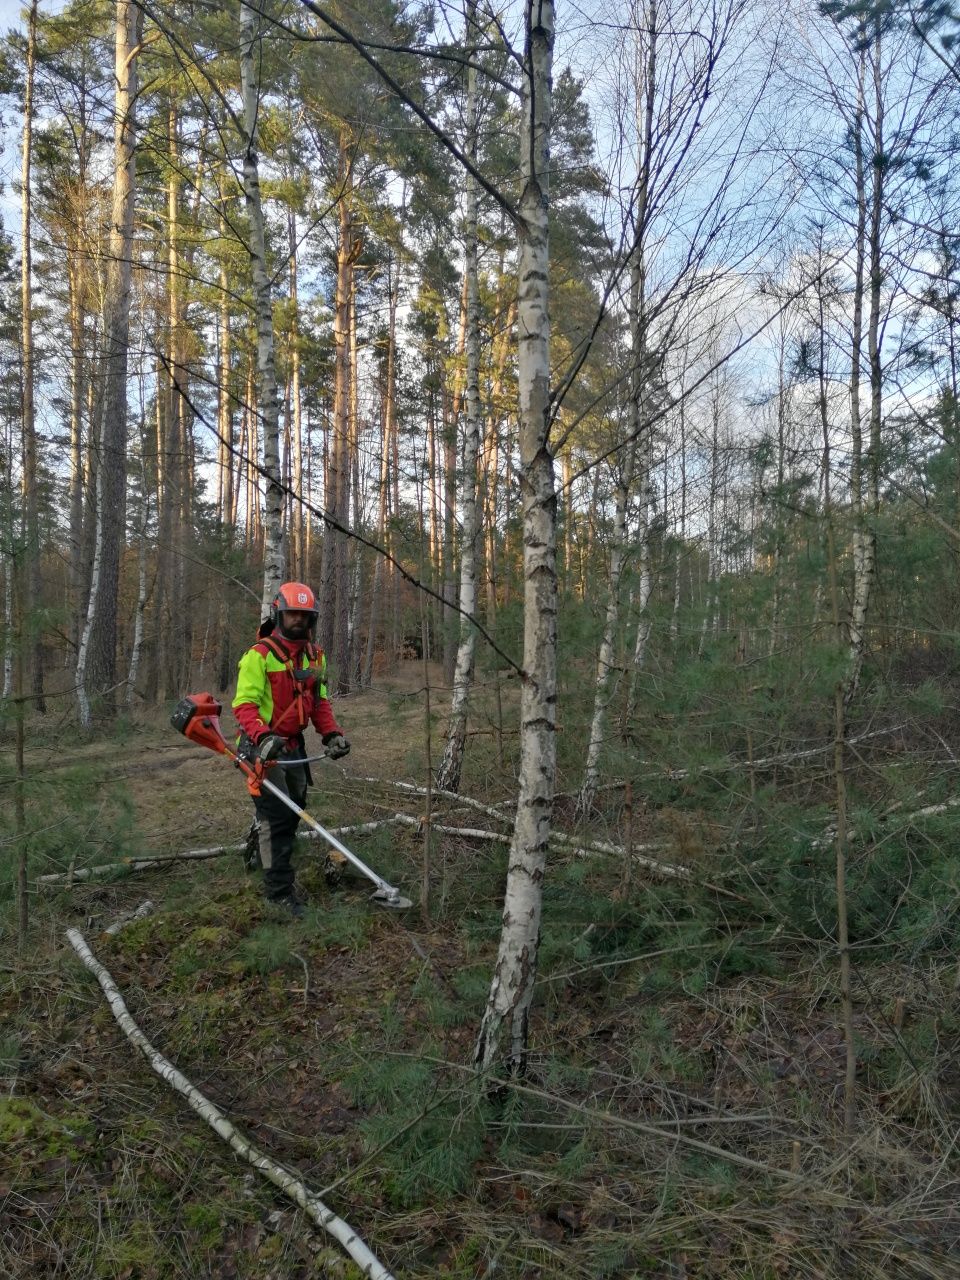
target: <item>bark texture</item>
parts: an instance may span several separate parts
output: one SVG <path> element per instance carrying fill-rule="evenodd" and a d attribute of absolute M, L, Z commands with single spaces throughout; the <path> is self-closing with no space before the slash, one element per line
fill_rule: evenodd
<path fill-rule="evenodd" d="M 471 172 L 466 176 L 465 279 L 465 343 L 466 373 L 464 395 L 464 435 L 461 484 L 461 553 L 459 595 L 459 641 L 456 656 L 451 707 L 447 738 L 437 776 L 438 786 L 454 791 L 459 790 L 466 736 L 469 704 L 474 672 L 476 633 L 470 619 L 476 608 L 477 500 L 477 462 L 481 433 L 481 415 L 479 375 L 480 315 L 478 268 L 478 201 L 476 180 Z M 472 0 L 467 9 L 466 53 L 470 61 L 467 76 L 466 129 L 466 155 L 475 164 L 477 152 L 477 75 L 473 52 L 476 42 L 476 4 Z"/>
<path fill-rule="evenodd" d="M 476 1066 L 485 1071 L 500 1061 L 504 1046 L 507 1068 L 514 1074 L 524 1069 L 527 1046 L 528 1020 L 537 968 L 544 872 L 552 819 L 556 769 L 556 629 L 557 615 L 555 462 L 550 448 L 550 366 L 548 184 L 554 30 L 553 0 L 531 0 L 527 3 L 521 139 L 522 190 L 519 225 L 518 375 L 520 410 L 520 479 L 523 508 L 524 568 L 524 681 L 521 699 L 521 752 L 518 801 L 509 861 L 499 952 L 475 1052 Z"/>
<path fill-rule="evenodd" d="M 115 683 L 120 554 L 125 531 L 127 402 L 127 379 L 135 191 L 136 104 L 138 93 L 138 55 L 143 23 L 143 12 L 130 0 L 119 0 L 116 5 L 114 183 L 103 314 L 104 381 L 96 487 L 96 525 L 93 566 L 86 619 L 78 651 L 76 678 L 81 724 L 89 725 L 92 715 L 88 685 L 103 697 L 109 697 Z"/>
<path fill-rule="evenodd" d="M 257 143 L 259 100 L 259 85 L 256 64 L 260 33 L 254 10 L 240 0 L 240 62 L 244 131 L 243 184 L 249 223 L 249 248 L 255 300 L 257 328 L 258 407 L 262 424 L 263 465 L 268 477 L 263 516 L 264 536 L 264 576 L 261 609 L 264 619 L 283 580 L 285 571 L 285 550 L 282 517 L 283 497 L 280 485 L 279 410 L 275 365 L 271 280 L 267 268 L 264 223 L 260 188 Z"/>

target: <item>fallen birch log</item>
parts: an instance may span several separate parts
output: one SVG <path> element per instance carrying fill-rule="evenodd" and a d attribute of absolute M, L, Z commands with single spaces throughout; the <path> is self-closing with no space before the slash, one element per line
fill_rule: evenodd
<path fill-rule="evenodd" d="M 630 856 L 632 861 L 638 865 L 667 878 L 688 879 L 692 876 L 691 869 L 683 865 L 667 863 L 647 857 L 639 850 L 651 850 L 660 847 L 655 845 L 642 845 L 633 847 Z M 571 837 L 558 833 L 551 833 L 550 840 L 572 850 L 582 856 L 595 853 L 601 853 L 624 858 L 628 855 L 624 847 L 604 841 L 592 841 L 584 844 Z"/>
<path fill-rule="evenodd" d="M 81 869 L 71 872 L 51 873 L 37 877 L 34 883 L 38 885 L 54 885 L 73 880 L 85 880 L 107 875 L 122 870 L 137 872 L 163 866 L 169 866 L 181 861 L 202 860 L 219 857 L 244 850 L 246 845 L 242 843 L 182 851 L 178 853 L 139 859 L 129 858 L 114 862 Z M 396 815 L 389 818 L 330 829 L 330 833 L 337 836 L 365 833 L 394 822 L 403 815 Z M 322 839 L 318 832 L 308 829 L 297 833 L 303 838 Z"/>
<path fill-rule="evenodd" d="M 117 935 L 125 928 L 139 920 L 146 918 L 154 912 L 155 906 L 152 901 L 146 900 L 134 911 L 123 914 L 112 924 L 103 931 L 104 935 L 111 936 Z"/>
<path fill-rule="evenodd" d="M 468 839 L 509 844 L 512 839 L 512 835 L 479 829 L 452 826 L 430 821 L 430 831 Z M 419 829 L 423 827 L 424 821 L 423 816 L 405 815 L 397 814 L 394 820 L 401 825 L 412 828 Z"/>
<path fill-rule="evenodd" d="M 430 794 L 433 799 L 442 798 L 473 809 L 501 822 L 509 820 L 507 816 L 494 807 L 452 791 L 433 788 Z M 389 787 L 412 794 L 427 796 L 426 788 L 418 785 L 397 780 L 388 780 L 371 777 L 364 777 L 351 780 Z M 511 808 L 515 806 L 516 801 L 507 801 Z"/>
<path fill-rule="evenodd" d="M 363 834 L 372 832 L 382 827 L 406 820 L 407 815 L 401 814 L 395 814 L 388 817 L 358 824 L 354 824 L 330 829 L 330 833 L 337 836 Z M 312 828 L 298 830 L 298 836 L 306 839 L 323 840 L 323 836 Z"/>
<path fill-rule="evenodd" d="M 553 832 L 550 836 L 550 842 L 561 845 L 580 857 L 588 857 L 598 853 L 626 858 L 625 848 L 606 842 L 579 842 L 576 838 Z M 512 840 L 511 835 L 479 829 L 454 827 L 448 825 L 431 822 L 431 831 L 463 838 L 510 844 Z M 690 869 L 683 866 L 665 863 L 645 856 L 635 848 L 630 854 L 632 861 L 654 873 L 669 878 L 689 878 L 692 874 Z M 400 824 L 419 829 L 423 824 L 423 817 L 397 814 L 394 820 Z M 639 846 L 640 849 L 654 849 L 660 846 Z"/>
<path fill-rule="evenodd" d="M 132 1018 L 109 972 L 95 957 L 78 929 L 68 929 L 66 937 L 88 970 L 94 974 L 119 1025 L 127 1037 L 143 1054 L 155 1072 L 187 1100 L 192 1109 L 239 1155 L 301 1207 L 310 1219 L 335 1239 L 370 1280 L 395 1280 L 392 1275 L 347 1223 L 339 1217 L 297 1177 L 261 1151 L 243 1135 L 218 1107 L 207 1098 L 149 1042 Z"/>
<path fill-rule="evenodd" d="M 655 772 L 644 776 L 640 781 L 664 778 L 670 781 L 681 781 L 691 776 L 701 776 L 750 769 L 762 769 L 812 758 L 833 750 L 834 744 L 832 740 L 815 747 L 750 760 L 735 760 L 700 766 L 694 769 L 673 769 L 665 773 Z M 846 746 L 854 746 L 875 738 L 895 733 L 906 727 L 903 723 L 864 733 L 847 740 Z"/>
<path fill-rule="evenodd" d="M 878 824 L 886 828 L 894 825 L 894 819 L 904 829 L 908 828 L 913 822 L 947 812 L 960 806 L 960 796 L 947 801 L 904 812 L 901 807 L 895 806 L 879 817 Z M 822 849 L 832 844 L 836 837 L 836 825 L 831 823 L 820 836 L 810 842 L 810 849 Z M 852 842 L 863 837 L 863 830 L 853 827 L 847 832 L 847 839 Z"/>
<path fill-rule="evenodd" d="M 245 846 L 241 844 L 236 844 L 184 851 L 179 853 L 139 859 L 127 858 L 110 863 L 97 865 L 68 872 L 45 874 L 36 878 L 34 883 L 38 885 L 53 885 L 65 883 L 69 880 L 82 881 L 109 875 L 121 870 L 134 872 L 174 864 L 180 861 L 201 860 L 223 856 L 228 853 L 241 851 Z"/>

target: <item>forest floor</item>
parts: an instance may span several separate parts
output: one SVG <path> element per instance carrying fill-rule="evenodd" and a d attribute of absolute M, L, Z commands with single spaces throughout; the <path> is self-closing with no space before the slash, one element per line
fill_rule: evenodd
<path fill-rule="evenodd" d="M 430 916 L 378 912 L 358 878 L 328 888 L 317 844 L 301 842 L 299 880 L 311 903 L 305 920 L 285 923 L 262 898 L 239 853 L 60 886 L 33 884 L 31 944 L 16 952 L 12 903 L 4 902 L 0 1010 L 0 1276 L 151 1280 L 172 1277 L 296 1278 L 359 1275 L 337 1246 L 227 1148 L 149 1068 L 116 1024 L 97 986 L 62 937 L 76 926 L 114 977 L 134 1018 L 153 1044 L 273 1158 L 293 1170 L 354 1228 L 396 1276 L 485 1278 L 928 1277 L 960 1277 L 956 1138 L 960 1092 L 955 961 L 861 963 L 858 973 L 859 1104 L 855 1137 L 842 1132 L 844 1062 L 834 949 L 769 911 L 762 878 L 729 852 L 704 814 L 680 804 L 634 815 L 631 841 L 658 843 L 655 857 L 691 868 L 689 881 L 670 881 L 604 853 L 557 849 L 545 884 L 543 942 L 527 1072 L 518 1088 L 477 1085 L 469 1066 L 497 948 L 507 845 L 433 833 Z M 108 740 L 72 745 L 66 762 L 54 728 L 30 735 L 31 875 L 242 840 L 251 810 L 241 778 L 225 761 L 178 738 L 160 716 Z M 327 826 L 423 813 L 424 799 L 391 786 L 425 779 L 422 667 L 416 663 L 376 691 L 337 703 L 354 748 L 344 766 L 318 765 L 310 808 Z M 491 807 L 505 801 L 504 820 L 438 800 L 435 821 L 509 833 L 513 764 L 497 759 L 490 716 L 479 715 L 462 791 Z M 351 842 L 362 857 L 417 901 L 424 857 L 423 831 L 391 824 Z M 614 791 L 587 824 L 574 825 L 572 804 L 561 800 L 558 818 L 579 841 L 624 840 L 626 816 Z M 149 897 L 156 910 L 112 937 L 102 929 Z M 432 733 L 437 760 L 446 701 L 434 694 Z"/>

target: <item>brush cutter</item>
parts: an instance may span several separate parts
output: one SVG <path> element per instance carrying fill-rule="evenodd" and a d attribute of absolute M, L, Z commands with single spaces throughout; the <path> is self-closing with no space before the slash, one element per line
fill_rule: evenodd
<path fill-rule="evenodd" d="M 208 693 L 186 695 L 178 704 L 171 717 L 171 725 L 191 741 L 228 757 L 246 775 L 248 788 L 254 796 L 264 787 L 311 827 L 355 868 L 376 886 L 370 900 L 381 906 L 397 910 L 411 908 L 412 902 L 371 869 L 357 856 L 267 777 L 263 763 L 248 761 L 227 743 L 220 725 L 221 703 Z"/>

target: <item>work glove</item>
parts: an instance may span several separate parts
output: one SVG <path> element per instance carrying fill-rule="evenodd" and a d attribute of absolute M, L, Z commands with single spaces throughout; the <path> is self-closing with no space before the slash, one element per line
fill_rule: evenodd
<path fill-rule="evenodd" d="M 267 733 L 257 742 L 257 758 L 262 763 L 266 763 L 275 759 L 286 749 L 286 739 L 280 735 L 273 733 Z"/>
<path fill-rule="evenodd" d="M 342 734 L 338 732 L 324 736 L 323 741 L 328 756 L 333 759 L 338 759 L 347 755 L 350 751 L 350 744 Z"/>

